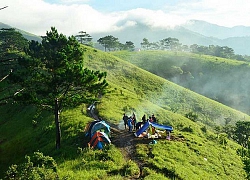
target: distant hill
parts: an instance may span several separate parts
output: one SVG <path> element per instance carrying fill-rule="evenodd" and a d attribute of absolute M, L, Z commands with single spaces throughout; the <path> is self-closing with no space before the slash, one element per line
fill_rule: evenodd
<path fill-rule="evenodd" d="M 6 24 L 0 22 L 0 29 L 5 28 L 14 28 L 18 31 L 28 40 L 30 40 L 41 41 L 41 37 L 30 33 L 24 31 L 16 28 L 14 27 L 12 27 Z"/>
<path fill-rule="evenodd" d="M 250 27 L 242 26 L 228 27 L 220 26 L 215 24 L 209 23 L 205 21 L 197 20 L 191 20 L 189 21 L 183 25 L 182 26 L 189 30 L 203 35 L 209 37 L 214 37 L 220 39 L 225 39 L 233 37 L 241 37 L 250 36 Z"/>
<path fill-rule="evenodd" d="M 143 38 L 147 38 L 151 42 L 157 42 L 165 38 L 170 37 L 177 38 L 182 44 L 189 45 L 195 44 L 207 46 L 212 45 L 227 46 L 234 49 L 235 54 L 250 55 L 250 27 L 242 26 L 238 26 L 230 28 L 221 26 L 203 21 L 195 20 L 191 20 L 186 23 L 180 26 L 173 28 L 164 29 L 162 28 L 154 28 L 142 23 L 137 22 L 137 24 L 133 26 L 122 29 L 117 31 L 113 31 L 100 33 L 94 33 L 90 35 L 93 37 L 93 41 L 96 45 L 94 46 L 99 49 L 103 48 L 96 42 L 100 38 L 108 35 L 112 35 L 118 38 L 121 43 L 125 43 L 127 41 L 132 41 L 135 45 L 137 49 L 141 47 L 140 43 L 141 43 Z M 21 32 L 26 39 L 30 40 L 41 41 L 41 37 L 18 29 L 17 30 Z M 0 28 L 11 28 L 11 26 L 0 22 Z M 119 26 L 123 27 L 123 24 L 119 24 Z"/>
<path fill-rule="evenodd" d="M 180 26 L 175 28 L 166 29 L 158 28 L 153 28 L 143 24 L 137 23 L 136 25 L 128 28 L 123 29 L 119 31 L 94 34 L 93 35 L 95 41 L 101 37 L 108 35 L 111 35 L 119 38 L 120 42 L 125 43 L 126 41 L 130 41 L 134 42 L 135 46 L 139 48 L 141 47 L 140 44 L 142 42 L 143 38 L 147 38 L 150 42 L 157 42 L 165 38 L 170 37 L 178 38 L 182 44 L 190 45 L 193 44 L 202 44 L 206 45 L 213 44 L 218 44 L 219 39 L 204 36 L 204 35 L 191 31 Z"/>
<path fill-rule="evenodd" d="M 195 44 L 207 46 L 212 45 L 227 46 L 234 49 L 236 54 L 246 55 L 250 55 L 250 27 L 239 26 L 231 28 L 216 25 L 203 21 L 192 20 L 187 23 L 177 27 L 165 29 L 161 28 L 154 28 L 147 25 L 141 23 L 137 23 L 136 25 L 122 29 L 118 31 L 109 32 L 94 34 L 92 34 L 95 42 L 100 38 L 108 35 L 112 35 L 118 38 L 122 44 L 127 41 L 133 41 L 135 45 L 139 49 L 143 38 L 147 38 L 151 42 L 157 42 L 165 38 L 170 37 L 177 38 L 182 44 L 189 45 Z"/>

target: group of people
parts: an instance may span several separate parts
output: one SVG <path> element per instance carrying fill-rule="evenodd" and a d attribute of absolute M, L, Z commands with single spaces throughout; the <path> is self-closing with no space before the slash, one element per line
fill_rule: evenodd
<path fill-rule="evenodd" d="M 144 115 L 143 115 L 141 119 L 142 121 L 137 122 L 137 119 L 135 113 L 133 111 L 133 113 L 131 116 L 127 116 L 124 112 L 123 117 L 123 119 L 125 128 L 126 130 L 128 125 L 128 129 L 130 133 L 131 132 L 134 130 L 132 129 L 136 130 L 140 129 L 140 127 L 148 121 L 156 123 L 157 122 L 156 118 L 153 113 L 147 120 L 145 113 Z"/>

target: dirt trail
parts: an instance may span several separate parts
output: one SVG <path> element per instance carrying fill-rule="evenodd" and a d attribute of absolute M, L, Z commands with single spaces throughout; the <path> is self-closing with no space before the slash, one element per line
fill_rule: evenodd
<path fill-rule="evenodd" d="M 142 161 L 136 157 L 136 144 L 140 143 L 147 144 L 151 141 L 150 139 L 138 138 L 136 138 L 134 134 L 135 132 L 135 130 L 132 131 L 134 132 L 129 132 L 128 129 L 124 129 L 123 121 L 118 125 L 111 124 L 111 133 L 112 131 L 111 137 L 112 135 L 111 142 L 118 148 L 119 148 L 123 155 L 125 160 L 127 161 L 130 160 L 134 161 L 138 166 L 140 169 L 140 175 L 139 173 L 137 177 L 133 177 L 130 179 L 140 179 L 142 175 L 142 171 L 145 165 L 143 161 Z"/>
<path fill-rule="evenodd" d="M 134 137 L 134 132 L 128 132 L 128 129 L 121 128 L 120 126 L 112 125 L 111 128 L 112 136 L 111 140 L 112 144 L 113 144 L 120 149 L 123 155 L 126 160 L 130 160 L 128 159 L 134 160 L 135 151 L 136 149 L 134 140 L 135 136 Z"/>

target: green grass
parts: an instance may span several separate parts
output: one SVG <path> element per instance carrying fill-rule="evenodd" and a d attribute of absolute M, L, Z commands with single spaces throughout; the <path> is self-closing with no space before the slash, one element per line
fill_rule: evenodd
<path fill-rule="evenodd" d="M 103 107 L 109 106 L 113 113 L 107 113 L 107 119 L 119 119 L 118 114 L 123 111 L 128 109 L 129 112 L 138 111 L 137 113 L 141 118 L 144 113 L 150 114 L 155 113 L 157 114 L 158 109 L 170 110 L 177 107 L 177 113 L 183 115 L 190 112 L 194 112 L 198 114 L 198 120 L 210 126 L 217 124 L 225 125 L 225 118 L 232 118 L 232 124 L 240 120 L 249 120 L 249 117 L 245 114 L 223 105 L 217 102 L 200 95 L 164 79 L 154 75 L 144 70 L 127 63 L 118 58 L 107 58 L 108 54 L 99 54 L 99 51 L 89 49 L 90 54 L 86 58 L 88 59 L 86 64 L 91 68 L 96 69 L 96 67 L 104 71 L 108 71 L 108 80 L 111 85 L 110 87 L 112 94 L 104 97 L 100 105 L 100 109 Z M 156 56 L 161 53 L 155 51 L 151 52 L 144 52 L 145 53 L 152 57 Z M 124 52 L 129 57 L 125 58 L 128 59 L 132 56 L 136 56 L 138 52 Z M 146 108 L 150 106 L 154 107 L 156 108 Z M 116 101 L 112 100 L 113 104 L 111 104 L 111 98 Z M 159 118 L 164 119 L 165 115 Z M 137 61 L 134 57 L 133 61 Z M 119 106 L 123 104 L 123 108 Z M 88 58 L 92 56 L 92 59 Z M 153 104 L 157 106 L 149 105 Z M 122 54 L 122 52 L 118 52 Z"/>
<path fill-rule="evenodd" d="M 244 171 L 240 168 L 234 166 L 237 164 L 242 164 L 240 158 L 236 156 L 235 145 L 231 144 L 227 147 L 222 147 L 216 142 L 207 141 L 203 138 L 198 138 L 197 136 L 193 136 L 189 134 L 184 134 L 185 139 L 182 141 L 173 142 L 165 141 L 159 141 L 153 148 L 153 153 L 156 157 L 148 159 L 149 167 L 155 167 L 152 169 L 156 169 L 160 172 L 163 172 L 167 170 L 173 171 L 176 176 L 182 179 L 202 179 L 203 176 L 206 179 L 227 179 L 229 176 L 233 179 L 243 178 Z M 229 155 L 230 157 L 236 157 L 232 162 L 232 159 L 228 159 Z M 199 167 L 199 169 L 196 168 Z"/>
<path fill-rule="evenodd" d="M 250 104 L 247 97 L 249 93 L 248 90 L 250 88 L 249 79 L 250 66 L 248 62 L 239 61 L 211 56 L 205 55 L 200 55 L 191 53 L 183 52 L 159 51 L 143 51 L 137 52 L 118 51 L 114 52 L 111 52 L 111 54 L 121 58 L 139 67 L 171 81 L 176 83 L 193 91 L 215 100 L 233 108 L 249 114 Z"/>
<path fill-rule="evenodd" d="M 236 154 L 236 150 L 240 146 L 229 140 L 225 147 L 220 144 L 212 129 L 215 124 L 223 124 L 226 117 L 230 117 L 234 120 L 249 120 L 249 116 L 191 91 L 150 73 L 112 55 L 87 47 L 85 54 L 85 66 L 95 70 L 108 71 L 107 79 L 109 83 L 109 93 L 103 96 L 96 105 L 99 115 L 108 123 L 119 124 L 123 113 L 131 114 L 135 112 L 139 120 L 145 114 L 150 115 L 154 112 L 160 123 L 173 126 L 174 130 L 173 136 L 178 137 L 176 141 L 159 140 L 153 147 L 154 158 L 148 157 L 149 145 L 144 143 L 137 143 L 135 157 L 143 164 L 142 175 L 145 179 L 169 179 L 173 176 L 183 179 L 244 179 L 245 175 L 242 162 Z M 58 166 L 58 174 L 61 179 L 129 179 L 139 175 L 139 167 L 135 161 L 127 161 L 117 147 L 113 145 L 102 151 L 86 149 L 87 141 L 84 135 L 84 126 L 93 119 L 88 116 L 86 110 L 88 105 L 83 105 L 73 109 L 66 109 L 61 113 L 62 143 L 60 150 L 55 150 L 55 130 L 53 113 L 44 111 L 38 116 L 35 108 L 12 105 L 0 107 L 0 171 L 0 179 L 9 165 L 22 162 L 26 154 L 31 154 L 35 151 L 39 151 L 54 158 Z M 193 112 L 198 114 L 198 122 L 194 122 L 184 117 L 187 112 Z M 201 129 L 206 121 L 207 133 L 203 133 Z M 188 128 L 192 133 L 186 132 Z"/>

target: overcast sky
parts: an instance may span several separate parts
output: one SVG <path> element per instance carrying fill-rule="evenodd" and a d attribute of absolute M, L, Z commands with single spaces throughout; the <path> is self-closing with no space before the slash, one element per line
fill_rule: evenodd
<path fill-rule="evenodd" d="M 89 33 L 112 31 L 121 29 L 125 27 L 133 26 L 137 23 L 143 23 L 155 27 L 170 28 L 183 23 L 190 19 L 202 20 L 223 26 L 231 27 L 238 25 L 250 26 L 250 0 L 0 0 L 0 7 L 8 6 L 7 8 L 0 10 L 0 22 L 1 22 L 37 35 L 44 35 L 53 26 L 61 33 L 68 35 L 74 35 L 81 31 L 85 31 Z"/>

